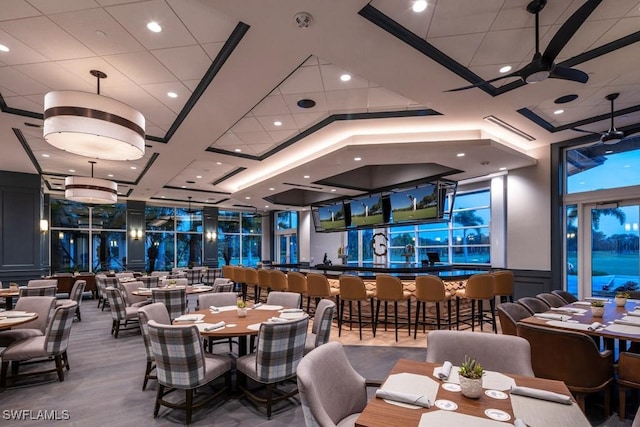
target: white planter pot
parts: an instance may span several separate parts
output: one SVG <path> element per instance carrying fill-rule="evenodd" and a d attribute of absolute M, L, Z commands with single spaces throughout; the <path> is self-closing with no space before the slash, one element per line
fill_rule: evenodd
<path fill-rule="evenodd" d="M 471 379 L 461 376 L 459 377 L 461 389 L 462 394 L 467 397 L 476 399 L 480 397 L 483 391 L 482 384 L 482 378 L 478 379 Z"/>
<path fill-rule="evenodd" d="M 625 306 L 627 299 L 622 297 L 616 297 L 615 296 L 614 301 L 616 305 L 616 306 L 621 307 Z"/>

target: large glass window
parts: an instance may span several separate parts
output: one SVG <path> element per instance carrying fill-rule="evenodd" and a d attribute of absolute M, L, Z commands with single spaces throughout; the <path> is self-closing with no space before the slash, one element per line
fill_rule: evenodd
<path fill-rule="evenodd" d="M 262 233 L 262 215 L 255 213 L 224 211 L 219 211 L 218 224 L 218 243 L 219 259 L 224 261 L 226 265 L 235 265 L 254 266 L 261 261 Z"/>
<path fill-rule="evenodd" d="M 634 166 L 640 162 L 640 150 L 635 149 L 631 142 L 634 138 L 630 138 L 617 144 L 614 151 L 610 146 L 599 144 L 566 150 L 566 193 L 570 194 L 640 185 L 640 168 Z"/>

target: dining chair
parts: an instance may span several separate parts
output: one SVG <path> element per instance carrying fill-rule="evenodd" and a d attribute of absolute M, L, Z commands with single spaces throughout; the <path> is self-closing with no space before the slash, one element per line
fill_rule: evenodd
<path fill-rule="evenodd" d="M 188 285 L 202 284 L 202 269 L 189 269 L 185 271 L 187 280 L 188 280 Z"/>
<path fill-rule="evenodd" d="M 80 272 L 75 278 L 76 281 L 80 280 L 84 280 L 86 282 L 84 292 L 92 292 L 92 298 L 96 299 L 97 287 L 96 289 L 95 273 L 86 271 L 88 272 Z"/>
<path fill-rule="evenodd" d="M 367 387 L 380 387 L 380 382 L 368 381 L 355 370 L 350 363 L 342 345 L 338 342 L 330 342 L 315 349 L 306 355 L 299 364 L 297 370 L 297 383 L 306 427 L 332 427 L 354 425 L 356 420 L 367 405 L 368 400 Z"/>
<path fill-rule="evenodd" d="M 32 287 L 21 287 L 19 290 L 19 294 L 20 298 L 24 297 L 39 296 L 51 296 L 55 297 L 57 292 L 57 285 L 42 285 L 44 286 Z"/>
<path fill-rule="evenodd" d="M 497 334 L 497 327 L 495 313 L 495 277 L 491 272 L 471 275 L 467 280 L 465 288 L 456 291 L 456 325 L 458 330 L 461 317 L 460 312 L 460 299 L 466 299 L 471 301 L 471 312 L 468 318 L 470 322 L 472 331 L 474 331 L 475 321 L 477 319 L 480 325 L 480 329 L 483 330 L 483 321 L 489 321 L 493 326 L 493 331 Z M 483 301 L 488 301 L 490 308 L 490 318 L 486 318 L 483 306 Z M 475 312 L 477 303 L 477 313 Z"/>
<path fill-rule="evenodd" d="M 522 297 L 517 300 L 517 303 L 522 305 L 530 311 L 532 315 L 536 313 L 542 313 L 550 310 L 550 307 L 545 301 L 535 297 Z"/>
<path fill-rule="evenodd" d="M 176 318 L 185 314 L 188 312 L 188 303 L 186 295 L 186 288 L 152 288 L 152 302 L 162 302 L 167 308 L 172 321 Z"/>
<path fill-rule="evenodd" d="M 551 307 L 555 308 L 564 306 L 566 303 L 564 299 L 552 293 L 541 293 L 536 295 L 536 298 L 543 300 L 548 305 Z"/>
<path fill-rule="evenodd" d="M 207 309 L 212 306 L 217 307 L 236 306 L 238 299 L 236 292 L 218 292 L 216 293 L 198 294 L 198 305 L 199 309 Z M 212 350 L 212 345 L 227 342 L 229 346 L 229 352 L 233 351 L 233 341 L 232 337 L 226 338 L 217 338 L 209 336 L 204 339 L 207 343 L 207 348 L 210 353 Z"/>
<path fill-rule="evenodd" d="M 514 302 L 513 294 L 514 296 L 514 273 L 510 270 L 497 270 L 492 272 L 495 278 L 495 296 L 500 298 L 500 302 Z"/>
<path fill-rule="evenodd" d="M 19 298 L 15 305 L 14 310 L 35 313 L 39 316 L 31 321 L 23 324 L 12 326 L 11 329 L 0 331 L 0 347 L 7 347 L 14 342 L 38 336 L 43 336 L 46 330 L 50 317 L 56 306 L 56 298 L 51 296 L 33 296 L 27 297 Z"/>
<path fill-rule="evenodd" d="M 153 320 L 149 320 L 147 324 L 152 352 L 156 365 L 156 372 L 158 387 L 154 411 L 154 418 L 158 416 L 160 406 L 164 406 L 174 409 L 183 409 L 186 413 L 185 425 L 191 424 L 193 410 L 209 405 L 216 398 L 231 389 L 231 360 L 228 356 L 212 355 L 205 355 L 198 328 L 194 325 L 178 326 L 160 324 Z M 194 391 L 200 387 L 209 384 L 224 375 L 225 386 L 215 393 L 194 404 Z M 185 401 L 180 403 L 163 399 L 164 397 L 175 389 L 185 390 Z"/>
<path fill-rule="evenodd" d="M 310 302 L 313 297 L 315 303 L 316 309 L 321 299 L 326 298 L 336 298 L 336 306 L 339 306 L 339 289 L 331 287 L 329 282 L 326 276 L 322 274 L 312 273 L 307 273 L 307 312 L 310 312 Z"/>
<path fill-rule="evenodd" d="M 208 268 L 203 272 L 202 279 L 202 283 L 206 285 L 212 285 L 216 278 L 220 278 L 222 274 L 220 269 L 214 268 Z"/>
<path fill-rule="evenodd" d="M 132 328 L 128 328 L 129 322 L 138 320 L 137 313 L 138 308 L 127 306 L 121 293 L 120 289 L 112 287 L 107 287 L 105 291 L 110 308 L 110 310 L 112 317 L 112 323 L 111 334 L 114 335 L 114 338 L 118 338 L 119 332 L 121 328 L 133 329 Z M 139 326 L 135 325 L 135 329 Z"/>
<path fill-rule="evenodd" d="M 258 269 L 258 286 L 257 293 L 255 299 L 256 303 L 260 302 L 260 296 L 263 289 L 268 296 L 271 285 L 271 277 L 270 270 L 264 269 Z"/>
<path fill-rule="evenodd" d="M 134 276 L 133 272 L 118 272 L 120 273 L 115 273 L 115 277 L 119 279 L 122 278 L 131 279 L 129 278 L 134 278 Z"/>
<path fill-rule="evenodd" d="M 57 306 L 66 304 L 70 301 L 75 301 L 77 304 L 75 315 L 78 319 L 78 321 L 81 321 L 81 317 L 80 308 L 82 302 L 83 296 L 84 291 L 86 286 L 86 280 L 76 280 L 69 294 L 69 299 L 57 299 L 56 304 Z"/>
<path fill-rule="evenodd" d="M 23 377 L 28 377 L 56 372 L 60 382 L 64 381 L 64 369 L 70 370 L 67 353 L 68 343 L 77 303 L 72 301 L 67 304 L 55 308 L 45 331 L 45 335 L 34 336 L 15 342 L 5 349 L 0 355 L 2 362 L 0 377 L 0 388 L 6 388 L 7 380 L 13 380 Z M 18 372 L 20 363 L 38 363 L 51 361 L 55 362 L 55 367 L 51 369 L 42 371 L 28 371 L 22 374 Z M 13 374 L 8 376 L 9 363 L 13 364 L 12 368 Z"/>
<path fill-rule="evenodd" d="M 152 320 L 159 324 L 170 325 L 171 323 L 167 309 L 165 305 L 161 303 L 153 303 L 139 308 L 137 313 L 141 332 L 145 348 L 147 361 L 142 389 L 144 391 L 147 385 L 149 379 L 158 379 L 152 373 L 156 368 L 149 336 L 148 322 Z"/>
<path fill-rule="evenodd" d="M 444 283 L 440 277 L 433 275 L 416 276 L 415 284 L 416 314 L 414 329 L 414 339 L 417 339 L 417 333 L 420 317 L 420 311 L 422 307 L 422 316 L 423 334 L 425 331 L 426 320 L 434 321 L 432 316 L 426 316 L 427 307 L 426 303 L 431 303 L 435 305 L 436 315 L 435 319 L 437 328 L 441 329 L 441 310 L 440 303 L 447 301 L 447 311 L 448 319 L 446 324 L 450 330 L 452 324 L 451 315 L 451 300 L 454 294 L 446 290 Z"/>
<path fill-rule="evenodd" d="M 517 322 L 532 315 L 528 309 L 521 304 L 510 302 L 504 302 L 497 306 L 498 317 L 500 322 L 501 330 L 502 334 L 507 335 L 517 336 Z"/>
<path fill-rule="evenodd" d="M 57 279 L 32 279 L 27 282 L 27 287 L 30 288 L 47 287 L 56 286 L 57 288 L 58 283 Z M 71 277 L 73 276 L 68 276 Z"/>
<path fill-rule="evenodd" d="M 137 290 L 142 287 L 145 287 L 143 282 L 137 281 L 129 281 L 125 282 L 120 282 L 119 285 L 125 304 L 129 307 L 139 308 L 143 306 L 151 303 L 147 296 L 134 295 L 133 292 Z"/>
<path fill-rule="evenodd" d="M 292 271 L 287 273 L 287 278 L 288 292 L 297 293 L 301 295 L 300 302 L 300 307 L 297 308 L 302 308 L 302 302 L 307 293 L 307 278 L 301 273 Z"/>
<path fill-rule="evenodd" d="M 159 276 L 144 276 L 137 279 L 140 281 L 144 284 L 144 287 L 149 288 L 156 288 L 159 286 L 160 280 Z"/>
<path fill-rule="evenodd" d="M 316 314 L 313 320 L 311 332 L 308 333 L 306 338 L 304 352 L 305 355 L 314 349 L 329 342 L 332 326 L 334 313 L 337 305 L 332 301 L 328 299 L 323 299 L 318 305 L 316 309 Z"/>
<path fill-rule="evenodd" d="M 601 352 L 592 338 L 584 333 L 574 331 L 554 329 L 537 325 L 518 323 L 517 328 L 518 336 L 525 338 L 531 344 L 531 361 L 536 377 L 558 380 L 563 381 L 574 395 L 580 408 L 585 412 L 585 396 L 590 393 L 604 391 L 604 402 L 605 416 L 609 417 L 610 401 L 610 387 L 614 380 L 613 357 L 613 352 L 609 350 Z"/>
<path fill-rule="evenodd" d="M 531 355 L 531 346 L 525 339 L 515 336 L 478 333 L 466 331 L 433 330 L 427 334 L 427 350 L 426 361 L 437 363 L 451 362 L 454 366 L 460 366 L 467 356 L 474 358 L 486 370 L 498 371 L 503 373 L 534 377 Z"/>
<path fill-rule="evenodd" d="M 347 300 L 349 304 L 349 321 L 350 329 L 352 329 L 353 302 L 357 303 L 358 316 L 359 334 L 360 340 L 362 340 L 362 301 L 370 300 L 372 332 L 374 338 L 376 335 L 376 325 L 374 317 L 374 292 L 366 289 L 364 282 L 360 276 L 342 275 L 339 277 L 340 289 L 340 305 L 338 309 L 338 322 L 339 336 L 341 336 L 342 325 L 344 322 L 344 305 Z"/>
<path fill-rule="evenodd" d="M 212 292 L 217 293 L 221 293 L 232 292 L 233 290 L 234 282 L 226 278 L 216 278 L 212 284 Z"/>
<path fill-rule="evenodd" d="M 270 270 L 270 282 L 269 293 L 273 291 L 286 292 L 288 291 L 288 286 L 287 275 L 283 271 L 277 270 Z"/>
<path fill-rule="evenodd" d="M 277 390 L 277 384 L 290 380 L 295 380 L 297 366 L 303 358 L 308 324 L 308 316 L 300 319 L 279 323 L 262 323 L 258 332 L 257 341 L 257 347 L 255 352 L 238 358 L 236 364 L 238 375 L 238 386 L 245 396 L 255 404 L 265 404 L 267 409 L 267 418 L 271 417 L 273 403 L 292 397 L 298 393 L 297 387 L 292 390 Z M 247 377 L 265 388 L 264 398 L 257 393 L 257 389 L 250 389 L 247 384 Z"/>
<path fill-rule="evenodd" d="M 278 305 L 287 308 L 299 308 L 301 304 L 301 300 L 302 298 L 300 294 L 289 292 L 272 291 L 268 294 L 266 304 L 269 305 Z"/>
<path fill-rule="evenodd" d="M 570 304 L 575 302 L 579 300 L 574 295 L 569 292 L 562 290 L 553 290 L 550 292 L 558 296 L 564 300 L 566 304 Z"/>
<path fill-rule="evenodd" d="M 622 351 L 619 354 L 617 376 L 617 384 L 619 392 L 619 418 L 623 423 L 625 419 L 626 409 L 626 394 L 629 389 L 637 390 L 640 389 L 640 354 Z"/>
<path fill-rule="evenodd" d="M 374 323 L 376 324 L 376 331 L 379 321 L 380 323 L 379 315 L 381 303 L 384 302 L 384 329 L 387 330 L 388 320 L 388 303 L 392 301 L 394 309 L 394 317 L 395 341 L 398 342 L 398 332 L 399 302 L 407 302 L 407 326 L 409 337 L 411 334 L 411 293 L 404 290 L 402 281 L 398 277 L 385 274 L 378 274 L 376 277 L 376 290 L 374 296 L 376 303 L 376 307 Z"/>
<path fill-rule="evenodd" d="M 96 274 L 96 285 L 98 297 L 98 308 L 102 308 L 103 312 L 108 302 L 107 296 L 105 291 L 107 287 L 119 288 L 119 282 L 117 278 L 113 277 L 108 277 L 103 274 Z"/>
<path fill-rule="evenodd" d="M 152 271 L 149 276 L 165 277 L 169 275 L 171 273 L 168 271 Z"/>

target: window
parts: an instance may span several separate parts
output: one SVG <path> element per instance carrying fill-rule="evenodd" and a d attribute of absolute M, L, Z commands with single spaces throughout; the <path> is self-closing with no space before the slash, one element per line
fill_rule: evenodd
<path fill-rule="evenodd" d="M 218 245 L 219 259 L 228 265 L 234 265 L 255 266 L 261 260 L 262 232 L 262 215 L 251 212 L 219 211 L 218 224 Z"/>

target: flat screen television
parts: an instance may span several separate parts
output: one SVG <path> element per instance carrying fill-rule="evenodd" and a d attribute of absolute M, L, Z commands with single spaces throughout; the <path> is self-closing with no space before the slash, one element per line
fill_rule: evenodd
<path fill-rule="evenodd" d="M 340 202 L 334 204 L 323 206 L 319 206 L 313 215 L 315 224 L 316 231 L 336 231 L 343 230 L 350 224 L 349 204 L 347 203 Z"/>
<path fill-rule="evenodd" d="M 428 260 L 431 265 L 441 262 L 438 252 L 427 252 L 427 254 Z"/>
<path fill-rule="evenodd" d="M 356 199 L 350 202 L 351 212 L 351 226 L 360 227 L 374 226 L 383 224 L 389 219 L 387 214 L 385 218 L 385 203 L 381 194 L 377 194 L 369 197 Z"/>
<path fill-rule="evenodd" d="M 439 219 L 441 213 L 438 204 L 438 188 L 437 183 L 434 183 L 413 189 L 390 194 L 391 214 L 391 221 L 396 224 L 401 223 L 417 222 L 427 220 Z"/>

